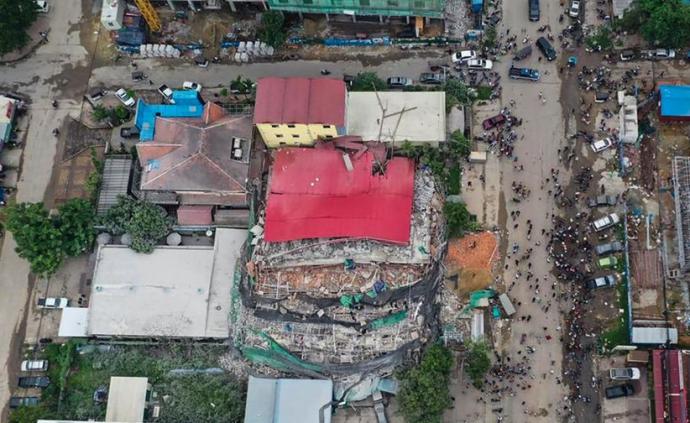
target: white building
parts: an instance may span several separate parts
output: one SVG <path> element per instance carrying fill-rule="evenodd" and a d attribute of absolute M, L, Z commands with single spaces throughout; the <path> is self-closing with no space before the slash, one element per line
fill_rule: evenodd
<path fill-rule="evenodd" d="M 364 141 L 377 141 L 393 143 L 398 147 L 405 141 L 415 144 L 428 144 L 436 147 L 442 142 L 446 141 L 446 116 L 445 93 L 441 91 L 429 92 L 416 92 L 389 91 L 385 92 L 349 92 L 347 97 L 346 118 L 346 131 L 348 135 L 360 136 Z"/>
<path fill-rule="evenodd" d="M 619 138 L 622 142 L 630 144 L 636 143 L 639 135 L 638 126 L 637 101 L 635 97 L 626 95 L 623 98 L 619 112 Z"/>
<path fill-rule="evenodd" d="M 92 288 L 87 312 L 74 313 L 70 308 L 64 310 L 59 336 L 85 336 L 135 338 L 140 337 L 160 337 L 206 339 L 223 339 L 229 336 L 228 316 L 236 263 L 247 235 L 247 230 L 218 228 L 215 233 L 215 246 L 202 246 L 156 247 L 151 254 L 139 254 L 127 247 L 118 245 L 103 245 L 99 247 L 92 282 Z"/>

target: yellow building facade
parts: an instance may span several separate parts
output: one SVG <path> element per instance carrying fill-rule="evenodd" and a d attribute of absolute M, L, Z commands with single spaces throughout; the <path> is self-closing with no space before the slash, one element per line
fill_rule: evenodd
<path fill-rule="evenodd" d="M 271 148 L 276 148 L 282 146 L 308 146 L 312 145 L 319 139 L 330 139 L 338 136 L 338 129 L 335 125 L 313 124 L 256 124 L 257 128 L 265 144 Z"/>

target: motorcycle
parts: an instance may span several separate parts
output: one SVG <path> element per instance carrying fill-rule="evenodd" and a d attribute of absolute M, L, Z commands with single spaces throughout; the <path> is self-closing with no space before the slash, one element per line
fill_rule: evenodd
<path fill-rule="evenodd" d="M 323 75 L 330 75 L 331 73 L 330 71 L 326 69 L 323 69 L 319 72 Z"/>

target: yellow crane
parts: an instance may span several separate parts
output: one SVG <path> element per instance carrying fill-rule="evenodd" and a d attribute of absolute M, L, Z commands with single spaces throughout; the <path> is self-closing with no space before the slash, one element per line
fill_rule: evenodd
<path fill-rule="evenodd" d="M 149 0 L 135 0 L 136 4 L 143 16 L 152 32 L 160 32 L 162 26 L 161 25 L 160 19 L 157 13 L 151 4 Z"/>

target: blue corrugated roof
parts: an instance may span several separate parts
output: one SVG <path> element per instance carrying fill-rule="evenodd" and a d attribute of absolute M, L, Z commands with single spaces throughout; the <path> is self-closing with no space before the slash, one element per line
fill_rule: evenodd
<path fill-rule="evenodd" d="M 203 104 L 196 91 L 191 90 L 187 91 L 173 91 L 173 99 L 176 104 L 147 104 L 142 99 L 138 99 L 135 118 L 135 124 L 140 130 L 140 140 L 145 141 L 152 140 L 154 136 L 155 126 L 155 118 L 158 116 L 162 117 L 197 118 L 203 116 Z"/>
<path fill-rule="evenodd" d="M 690 86 L 663 85 L 659 87 L 661 103 L 661 116 L 678 117 L 690 117 Z"/>

